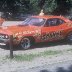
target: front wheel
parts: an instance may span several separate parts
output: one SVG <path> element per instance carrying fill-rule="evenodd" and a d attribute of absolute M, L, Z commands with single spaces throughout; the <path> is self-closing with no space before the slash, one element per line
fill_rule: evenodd
<path fill-rule="evenodd" d="M 31 44 L 31 40 L 28 38 L 23 38 L 21 41 L 20 46 L 23 48 L 21 49 L 26 49 L 30 48 Z"/>

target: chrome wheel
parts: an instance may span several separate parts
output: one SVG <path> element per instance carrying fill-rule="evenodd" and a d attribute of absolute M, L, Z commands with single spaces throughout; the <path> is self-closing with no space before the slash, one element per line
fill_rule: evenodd
<path fill-rule="evenodd" d="M 29 38 L 23 38 L 21 42 L 21 46 L 23 49 L 27 49 L 31 46 L 31 42 Z"/>

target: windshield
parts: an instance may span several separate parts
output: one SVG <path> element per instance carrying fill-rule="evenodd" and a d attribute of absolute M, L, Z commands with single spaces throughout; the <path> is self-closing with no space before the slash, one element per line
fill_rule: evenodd
<path fill-rule="evenodd" d="M 40 26 L 44 25 L 45 19 L 41 18 L 37 18 L 31 17 L 29 18 L 28 18 L 25 20 L 24 21 L 21 25 L 27 26 L 30 25 L 36 26 Z"/>

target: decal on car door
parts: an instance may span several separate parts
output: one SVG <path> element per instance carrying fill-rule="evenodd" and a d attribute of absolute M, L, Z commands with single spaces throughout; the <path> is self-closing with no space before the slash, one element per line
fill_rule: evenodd
<path fill-rule="evenodd" d="M 55 32 L 47 33 L 42 35 L 41 38 L 42 41 L 45 40 L 43 41 L 53 39 L 55 38 L 56 39 L 62 38 L 62 31 L 57 31 Z"/>

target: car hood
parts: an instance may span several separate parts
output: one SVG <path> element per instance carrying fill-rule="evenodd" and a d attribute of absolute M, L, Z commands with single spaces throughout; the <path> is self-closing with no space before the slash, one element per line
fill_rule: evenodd
<path fill-rule="evenodd" d="M 40 29 L 40 27 L 34 26 L 14 26 L 6 27 L 8 26 L 4 27 L 0 27 L 0 33 L 6 34 L 10 34 L 8 35 L 12 34 L 11 35 L 15 33 L 22 32 L 26 31 L 24 32 L 30 32 L 34 31 L 38 29 Z"/>

